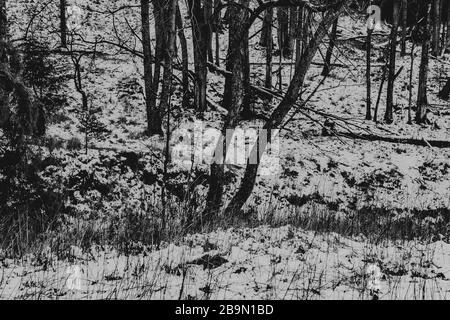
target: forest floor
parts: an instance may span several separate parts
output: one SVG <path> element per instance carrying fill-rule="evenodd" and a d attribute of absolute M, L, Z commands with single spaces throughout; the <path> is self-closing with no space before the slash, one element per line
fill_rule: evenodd
<path fill-rule="evenodd" d="M 370 299 L 376 294 L 383 299 L 427 299 L 446 298 L 450 288 L 450 252 L 448 231 L 450 200 L 450 148 L 411 145 L 322 135 L 322 126 L 327 118 L 335 118 L 341 132 L 349 129 L 354 133 L 432 141 L 450 141 L 450 104 L 437 98 L 450 67 L 450 54 L 430 61 L 429 101 L 432 114 L 430 125 L 407 125 L 410 61 L 409 56 L 397 58 L 397 69 L 403 67 L 395 86 L 395 122 L 391 125 L 365 121 L 365 50 L 357 37 L 364 41 L 364 22 L 346 16 L 340 24 L 334 61 L 344 66 L 334 68 L 307 106 L 316 112 L 296 115 L 281 133 L 277 172 L 259 176 L 253 193 L 245 209 L 248 216 L 259 222 L 246 227 L 226 228 L 184 236 L 165 242 L 158 248 L 141 244 L 143 238 L 127 239 L 127 253 L 109 245 L 95 245 L 112 225 L 119 230 L 134 217 L 155 214 L 160 203 L 162 168 L 160 161 L 164 153 L 164 137 L 145 137 L 145 109 L 142 91 L 142 60 L 125 54 L 114 54 L 86 62 L 84 82 L 92 104 L 109 133 L 90 139 L 88 155 L 84 154 L 84 136 L 74 110 L 79 108 L 80 98 L 69 80 L 66 88 L 69 104 L 52 122 L 47 132 L 48 148 L 40 151 L 55 159 L 41 175 L 56 187 L 66 185 L 75 191 L 66 205 L 73 210 L 60 234 L 52 236 L 33 253 L 27 254 L 20 260 L 1 257 L 0 298 L 52 298 L 231 299 Z M 170 167 L 172 202 L 201 204 L 206 191 L 207 164 L 199 164 L 191 174 L 175 158 Z M 177 83 L 173 97 L 172 148 L 179 147 L 179 136 L 193 131 L 194 121 L 201 121 L 192 110 L 181 110 L 181 88 Z M 213 130 L 221 127 L 223 111 L 212 108 L 202 120 L 205 132 L 204 148 L 212 150 L 216 138 Z M 387 33 L 375 38 L 372 100 L 376 101 L 384 61 L 382 55 Z M 251 44 L 252 84 L 262 87 L 264 76 L 264 48 L 258 48 L 256 36 Z M 221 75 L 210 72 L 208 96 L 215 106 L 221 104 L 224 80 Z M 243 173 L 244 166 L 227 166 L 229 178 L 227 196 L 232 194 Z M 306 89 L 313 90 L 322 79 L 320 66 L 314 65 L 309 72 Z M 416 99 L 420 47 L 415 52 L 412 89 L 413 106 Z M 286 90 L 293 69 L 284 58 L 282 89 Z M 65 236 L 65 258 L 48 249 Z M 102 30 L 94 16 L 89 17 L 90 36 Z M 255 113 L 267 114 L 267 107 L 258 99 L 253 106 Z M 242 121 L 242 128 L 259 127 L 261 121 Z M 221 36 L 221 56 L 226 57 L 226 33 Z M 384 91 L 380 103 L 379 120 L 384 116 L 385 96 Z M 371 276 L 375 276 L 379 293 L 370 290 Z M 176 216 L 184 207 L 175 204 L 173 221 L 183 220 Z M 187 194 L 182 190 L 194 181 L 196 187 Z M 153 226 L 155 222 L 150 218 L 140 227 Z M 322 63 L 319 53 L 314 62 Z"/>

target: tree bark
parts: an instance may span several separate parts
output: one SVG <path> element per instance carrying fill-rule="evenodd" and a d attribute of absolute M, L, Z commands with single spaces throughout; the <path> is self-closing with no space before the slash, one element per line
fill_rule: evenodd
<path fill-rule="evenodd" d="M 144 60 L 144 81 L 146 104 L 147 126 L 147 130 L 150 135 L 155 134 L 160 134 L 161 128 L 161 123 L 158 111 L 152 103 L 153 89 L 153 79 L 151 43 L 150 32 L 150 20 L 149 13 L 150 9 L 149 0 L 141 0 L 141 9 L 142 31 L 142 41 Z"/>
<path fill-rule="evenodd" d="M 200 0 L 188 0 L 188 11 L 190 16 L 192 28 L 194 51 L 195 78 L 194 83 L 194 104 L 198 112 L 204 112 L 207 107 L 207 77 L 208 71 L 207 67 L 208 57 L 208 52 L 211 35 L 211 30 L 209 25 L 206 20 L 205 9 Z"/>
<path fill-rule="evenodd" d="M 264 17 L 262 26 L 260 39 L 259 44 L 261 47 L 265 47 L 267 43 L 267 39 L 269 35 L 272 36 L 272 32 L 269 32 L 269 28 L 272 29 L 273 19 L 273 7 L 272 9 L 272 13 L 270 13 L 267 10 L 264 16 Z"/>
<path fill-rule="evenodd" d="M 272 61 L 273 43 L 272 30 L 273 12 L 273 8 L 271 8 L 266 11 L 266 15 L 265 16 L 268 21 L 270 21 L 267 31 L 268 36 L 266 37 L 266 41 L 265 45 L 266 49 L 266 61 L 265 82 L 265 86 L 266 88 L 271 90 L 272 88 Z"/>
<path fill-rule="evenodd" d="M 446 48 L 443 49 L 447 51 L 447 50 L 450 45 L 450 1 L 447 0 L 447 24 L 446 29 L 447 27 L 446 40 Z"/>
<path fill-rule="evenodd" d="M 8 25 L 6 7 L 6 0 L 0 0 L 0 66 L 5 69 L 7 69 L 8 59 L 7 53 L 8 31 Z M 0 85 L 0 127 L 2 127 L 8 123 L 10 118 L 10 112 L 8 103 L 9 101 L 10 93 L 6 90 L 2 89 Z"/>
<path fill-rule="evenodd" d="M 66 5 L 66 0 L 60 0 L 60 27 L 61 45 L 62 47 L 66 47 L 67 45 L 67 24 L 66 13 L 66 9 L 67 3 Z"/>
<path fill-rule="evenodd" d="M 408 8 L 408 0 L 402 0 L 401 8 L 402 16 L 402 26 L 401 45 L 401 55 L 402 57 L 406 55 L 406 46 L 407 28 Z"/>
<path fill-rule="evenodd" d="M 371 57 L 372 37 L 373 29 L 369 28 L 367 28 L 367 39 L 366 48 L 367 52 L 366 55 L 366 120 L 372 120 L 371 107 Z"/>
<path fill-rule="evenodd" d="M 183 108 L 187 109 L 189 107 L 190 103 L 189 76 L 189 62 L 188 47 L 186 38 L 184 33 L 183 24 L 182 18 L 179 6 L 177 3 L 176 16 L 176 22 L 178 30 L 178 36 L 180 43 L 182 58 L 182 80 L 183 94 L 183 98 L 182 102 Z"/>
<path fill-rule="evenodd" d="M 440 0 L 434 0 L 433 3 L 433 24 L 432 45 L 432 52 L 435 57 L 439 56 L 440 50 L 440 42 L 441 20 L 441 9 Z"/>
<path fill-rule="evenodd" d="M 153 12 L 155 23 L 155 29 L 156 43 L 154 59 L 154 66 L 152 84 L 151 89 L 149 93 L 147 109 L 150 111 L 150 121 L 148 124 L 148 135 L 163 135 L 161 113 L 157 106 L 157 100 L 160 84 L 161 68 L 165 39 L 163 26 L 164 16 L 164 12 L 162 0 L 153 0 Z"/>
<path fill-rule="evenodd" d="M 393 121 L 394 89 L 396 61 L 397 36 L 398 30 L 400 7 L 399 0 L 393 0 L 393 23 L 390 38 L 390 47 L 388 76 L 387 95 L 387 99 L 386 110 L 385 114 L 384 119 L 386 123 L 392 123 Z"/>
<path fill-rule="evenodd" d="M 248 67 L 248 56 L 245 54 L 248 49 L 248 43 L 245 38 L 248 30 L 243 29 L 249 14 L 246 9 L 249 5 L 250 0 L 240 0 L 239 4 L 230 23 L 229 30 L 229 50 L 227 67 L 227 71 L 231 73 L 226 79 L 223 106 L 228 112 L 221 131 L 221 138 L 216 149 L 217 157 L 217 162 L 212 164 L 209 182 L 209 189 L 206 202 L 206 207 L 204 211 L 204 216 L 210 217 L 214 214 L 217 214 L 221 206 L 224 184 L 224 167 L 228 146 L 229 139 L 225 139 L 228 130 L 233 130 L 237 127 L 240 116 L 243 110 L 247 91 L 246 77 L 247 77 L 246 63 Z"/>
<path fill-rule="evenodd" d="M 278 27 L 278 44 L 280 52 L 280 56 L 288 59 L 292 57 L 292 51 L 290 50 L 289 27 L 289 8 L 284 8 L 280 7 L 277 9 Z"/>
<path fill-rule="evenodd" d="M 337 35 L 338 19 L 336 19 L 336 20 L 333 24 L 332 30 L 329 39 L 329 45 L 327 51 L 325 60 L 325 64 L 322 72 L 322 76 L 328 76 L 330 72 L 331 68 L 331 60 L 333 53 L 334 48 Z"/>
<path fill-rule="evenodd" d="M 419 82 L 417 103 L 417 107 L 415 119 L 417 123 L 422 123 L 424 116 L 426 107 L 428 103 L 427 94 L 428 71 L 429 57 L 430 46 L 430 42 L 431 34 L 430 36 L 431 26 L 431 3 L 429 0 L 427 7 L 427 12 L 426 23 L 424 40 L 422 46 L 421 62 L 419 72 Z"/>

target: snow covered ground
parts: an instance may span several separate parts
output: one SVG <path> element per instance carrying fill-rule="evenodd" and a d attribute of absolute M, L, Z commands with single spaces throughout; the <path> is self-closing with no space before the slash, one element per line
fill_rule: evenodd
<path fill-rule="evenodd" d="M 291 226 L 275 228 L 262 226 L 257 228 L 219 230 L 211 233 L 190 235 L 178 244 L 169 244 L 163 249 L 152 251 L 143 251 L 132 256 L 123 256 L 114 251 L 103 248 L 92 248 L 88 254 L 73 248 L 70 262 L 55 260 L 50 253 L 46 257 L 46 264 L 37 263 L 34 256 L 25 257 L 21 266 L 10 260 L 2 260 L 2 269 L 0 298 L 49 299 L 278 299 L 398 299 L 447 299 L 450 288 L 450 245 L 442 241 L 426 244 L 417 241 L 370 244 L 363 237 L 351 240 L 334 233 L 324 233 L 306 232 Z"/>

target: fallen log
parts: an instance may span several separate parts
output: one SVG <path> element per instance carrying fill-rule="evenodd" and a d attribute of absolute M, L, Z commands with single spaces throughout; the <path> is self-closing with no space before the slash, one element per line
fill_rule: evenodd
<path fill-rule="evenodd" d="M 428 147 L 445 148 L 450 148 L 450 141 L 438 140 L 432 140 L 418 139 L 399 137 L 395 137 L 381 136 L 370 134 L 363 134 L 339 132 L 334 132 L 334 135 L 337 136 L 352 139 L 357 139 L 371 141 L 373 142 L 378 141 L 392 143 L 404 144 L 420 146 Z"/>

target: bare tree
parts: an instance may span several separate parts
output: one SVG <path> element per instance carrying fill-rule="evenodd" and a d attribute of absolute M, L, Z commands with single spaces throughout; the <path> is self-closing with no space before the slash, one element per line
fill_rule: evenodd
<path fill-rule="evenodd" d="M 8 30 L 7 21 L 6 4 L 6 0 L 0 0 L 0 65 L 5 69 L 8 62 L 7 52 Z M 9 120 L 10 115 L 10 111 L 8 105 L 9 97 L 10 95 L 8 91 L 3 88 L 3 80 L 0 89 L 0 127 L 3 127 Z"/>
<path fill-rule="evenodd" d="M 183 27 L 183 22 L 179 6 L 177 3 L 176 17 L 176 21 L 178 32 L 178 36 L 180 43 L 181 50 L 182 56 L 182 79 L 183 95 L 183 99 L 182 104 L 184 108 L 188 108 L 190 103 L 189 77 L 189 63 L 188 46 Z"/>
<path fill-rule="evenodd" d="M 246 83 L 248 63 L 248 57 L 246 52 L 248 49 L 247 35 L 248 31 L 245 27 L 248 17 L 248 13 L 246 9 L 249 5 L 250 0 L 239 0 L 238 5 L 235 9 L 233 18 L 230 22 L 229 31 L 229 46 L 227 66 L 227 70 L 231 73 L 226 79 L 223 106 L 228 112 L 221 130 L 222 137 L 218 143 L 216 151 L 216 163 L 211 164 L 211 172 L 209 182 L 209 189 L 205 211 L 205 215 L 210 215 L 216 213 L 221 206 L 224 183 L 224 168 L 225 156 L 228 149 L 227 143 L 230 139 L 224 139 L 227 135 L 227 130 L 233 129 L 237 127 L 240 116 L 244 108 L 245 98 L 247 92 Z"/>
<path fill-rule="evenodd" d="M 400 0 L 393 0 L 393 23 L 390 36 L 390 46 L 389 63 L 388 76 L 387 95 L 387 99 L 386 110 L 384 118 L 387 123 L 393 123 L 393 116 L 394 100 L 393 102 L 394 94 L 394 86 L 396 69 L 396 59 L 397 37 L 398 27 L 399 23 L 400 7 Z"/>
<path fill-rule="evenodd" d="M 366 53 L 366 120 L 372 120 L 371 107 L 371 59 L 372 39 L 373 29 L 370 25 L 367 29 Z"/>
<path fill-rule="evenodd" d="M 195 78 L 194 83 L 194 103 L 197 110 L 201 112 L 205 111 L 207 107 L 207 96 L 206 98 L 208 69 L 207 65 L 208 59 L 208 52 L 210 44 L 211 34 L 211 29 L 209 23 L 210 15 L 209 6 L 204 4 L 206 1 L 202 4 L 202 0 L 188 0 L 188 11 L 190 16 L 192 28 L 194 51 Z"/>
<path fill-rule="evenodd" d="M 421 62 L 419 72 L 419 82 L 417 102 L 417 107 L 415 119 L 417 123 L 422 123 L 424 116 L 425 108 L 428 103 L 427 94 L 428 70 L 429 58 L 430 44 L 430 40 L 431 36 L 430 33 L 432 28 L 431 23 L 431 9 L 432 5 L 430 1 L 431 0 L 427 0 L 427 9 L 425 29 L 425 33 L 423 41 L 422 46 Z"/>
<path fill-rule="evenodd" d="M 406 55 L 406 47 L 407 29 L 408 9 L 408 0 L 402 0 L 401 7 L 402 18 L 401 21 L 402 26 L 401 43 L 401 55 L 402 57 Z"/>
<path fill-rule="evenodd" d="M 441 5 L 440 0 L 434 0 L 433 3 L 433 14 L 432 35 L 432 52 L 434 56 L 439 56 L 440 52 L 440 44 L 441 22 Z"/>
<path fill-rule="evenodd" d="M 61 45 L 62 47 L 66 47 L 67 45 L 67 28 L 66 9 L 67 5 L 66 0 L 60 0 L 60 7 L 59 5 L 60 13 L 60 27 Z"/>
<path fill-rule="evenodd" d="M 333 24 L 332 30 L 330 35 L 329 38 L 329 44 L 326 55 L 324 64 L 325 64 L 322 72 L 322 76 L 328 76 L 330 72 L 331 68 L 331 60 L 337 36 L 338 19 L 336 19 L 336 20 Z"/>
<path fill-rule="evenodd" d="M 282 100 L 272 113 L 269 119 L 264 126 L 262 130 L 268 130 L 269 132 L 275 128 L 280 127 L 284 119 L 296 102 L 299 97 L 302 88 L 308 71 L 314 57 L 320 45 L 327 34 L 330 27 L 339 16 L 343 10 L 344 4 L 343 0 L 337 2 L 333 2 L 324 7 L 325 15 L 317 28 L 317 30 L 309 42 L 300 60 L 296 64 L 295 72 L 288 89 Z M 230 202 L 225 211 L 225 215 L 230 215 L 237 211 L 239 211 L 246 202 L 251 194 L 256 180 L 259 165 L 259 161 L 255 164 L 248 162 L 245 173 L 238 190 Z M 258 138 L 251 152 L 249 159 L 260 159 L 258 156 L 267 146 Z"/>
<path fill-rule="evenodd" d="M 266 44 L 265 42 L 266 52 L 266 61 L 265 82 L 265 86 L 268 90 L 272 89 L 272 59 L 273 43 L 272 30 L 273 12 L 273 8 L 269 8 L 266 12 L 265 16 L 265 20 L 269 21 L 267 29 Z"/>
<path fill-rule="evenodd" d="M 156 99 L 154 90 L 153 79 L 152 56 L 151 48 L 150 27 L 150 8 L 149 4 L 150 0 L 141 0 L 142 37 L 142 41 L 144 61 L 144 80 L 146 103 L 147 127 L 147 131 L 149 135 L 158 134 L 162 134 L 162 124 L 158 109 L 156 107 Z"/>

